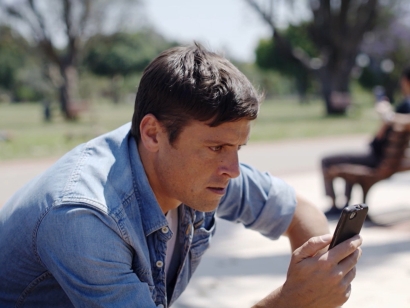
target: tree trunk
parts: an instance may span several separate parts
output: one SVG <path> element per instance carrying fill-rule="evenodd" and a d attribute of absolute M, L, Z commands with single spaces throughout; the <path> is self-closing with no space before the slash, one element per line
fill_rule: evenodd
<path fill-rule="evenodd" d="M 123 78 L 121 75 L 117 74 L 111 77 L 111 96 L 114 104 L 119 104 L 121 97 L 121 87 L 123 82 Z"/>
<path fill-rule="evenodd" d="M 78 118 L 79 112 L 78 106 L 76 105 L 75 98 L 78 80 L 77 74 L 77 70 L 74 66 L 70 65 L 66 65 L 62 64 L 60 67 L 60 71 L 63 81 L 60 86 L 59 90 L 60 94 L 60 103 L 61 111 L 63 115 L 66 120 L 75 120 Z"/>
<path fill-rule="evenodd" d="M 351 104 L 350 86 L 351 72 L 355 64 L 356 51 L 350 49 L 350 52 L 339 53 L 335 52 L 328 57 L 328 61 L 324 65 L 319 72 L 319 77 L 322 88 L 322 95 L 325 102 L 326 110 L 327 115 L 344 115 Z"/>

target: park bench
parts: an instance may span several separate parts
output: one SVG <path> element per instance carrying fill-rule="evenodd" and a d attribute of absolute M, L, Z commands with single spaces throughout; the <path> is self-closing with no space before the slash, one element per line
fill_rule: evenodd
<path fill-rule="evenodd" d="M 379 181 L 386 179 L 399 172 L 410 170 L 410 115 L 396 114 L 392 123 L 392 128 L 387 140 L 387 144 L 384 150 L 382 159 L 379 165 L 374 168 L 364 166 L 349 164 L 341 164 L 330 167 L 326 172 L 325 176 L 332 179 L 337 178 L 342 178 L 346 183 L 346 188 L 345 192 L 346 200 L 346 204 L 350 201 L 352 189 L 355 184 L 359 184 L 363 193 L 363 203 L 366 203 L 366 197 L 371 187 Z"/>

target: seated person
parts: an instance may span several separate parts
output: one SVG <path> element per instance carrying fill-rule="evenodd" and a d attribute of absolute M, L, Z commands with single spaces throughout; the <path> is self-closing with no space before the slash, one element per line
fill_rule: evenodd
<path fill-rule="evenodd" d="M 372 168 L 377 167 L 382 158 L 384 149 L 386 145 L 388 135 L 391 130 L 391 121 L 394 115 L 392 111 L 391 104 L 387 101 L 382 101 L 377 103 L 376 110 L 380 115 L 383 121 L 383 124 L 372 141 L 369 146 L 369 151 L 366 153 L 348 153 L 331 155 L 323 158 L 321 162 L 323 176 L 326 195 L 330 197 L 332 201 L 331 208 L 325 213 L 327 217 L 340 215 L 342 209 L 337 206 L 336 201 L 336 197 L 333 185 L 333 178 L 326 177 L 326 172 L 331 166 L 342 164 L 351 164 L 360 165 Z M 400 82 L 401 90 L 404 96 L 404 100 L 395 108 L 395 113 L 406 114 L 410 113 L 410 66 L 403 70 L 402 76 Z M 352 186 L 346 184 L 345 188 L 346 192 L 352 189 Z"/>

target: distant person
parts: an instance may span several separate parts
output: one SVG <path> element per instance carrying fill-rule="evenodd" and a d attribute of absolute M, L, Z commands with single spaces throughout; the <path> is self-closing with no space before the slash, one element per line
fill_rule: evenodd
<path fill-rule="evenodd" d="M 351 153 L 337 154 L 325 157 L 321 161 L 325 190 L 326 195 L 331 198 L 331 208 L 325 212 L 326 216 L 331 217 L 340 215 L 342 208 L 348 204 L 345 204 L 339 208 L 336 203 L 336 197 L 333 185 L 333 178 L 329 178 L 326 176 L 326 172 L 330 167 L 341 164 L 351 164 L 364 166 L 374 168 L 378 166 L 383 157 L 384 149 L 386 145 L 388 136 L 391 130 L 392 108 L 390 103 L 385 98 L 376 104 L 376 110 L 381 116 L 383 123 L 370 144 L 368 152 L 364 153 Z M 394 109 L 396 113 L 406 114 L 410 113 L 410 67 L 408 67 L 403 70 L 400 81 L 401 90 L 404 97 L 403 101 Z M 347 192 L 353 188 L 346 184 L 345 188 Z"/>
<path fill-rule="evenodd" d="M 238 161 L 238 150 L 248 142 L 251 124 L 259 112 L 260 97 L 245 76 L 226 59 L 197 45 L 166 50 L 150 63 L 144 72 L 137 92 L 132 122 L 79 146 L 65 155 L 44 173 L 34 179 L 16 193 L 0 210 L 0 307 L 170 307 L 187 286 L 215 232 L 215 215 L 233 222 L 237 222 L 272 239 L 284 235 L 288 236 L 293 253 L 285 283 L 259 302 L 255 307 L 340 307 L 349 297 L 356 264 L 361 254 L 361 236 L 356 236 L 327 251 L 331 239 L 326 218 L 320 210 L 297 195 L 291 187 L 281 180 Z"/>

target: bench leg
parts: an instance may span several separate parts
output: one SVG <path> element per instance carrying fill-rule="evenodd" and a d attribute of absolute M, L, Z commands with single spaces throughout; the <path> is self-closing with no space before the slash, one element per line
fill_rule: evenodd
<path fill-rule="evenodd" d="M 370 183 L 372 184 L 360 184 L 361 188 L 362 188 L 363 196 L 363 203 L 365 203 L 366 205 L 367 200 L 367 196 L 370 189 L 373 185 L 375 183 Z M 368 213 L 366 217 L 366 221 L 369 223 L 374 224 L 376 224 L 372 219 Z"/>
<path fill-rule="evenodd" d="M 362 189 L 363 193 L 363 203 L 366 203 L 368 193 L 373 184 L 369 184 L 365 185 L 366 184 L 361 184 Z"/>
<path fill-rule="evenodd" d="M 345 181 L 345 192 L 346 202 L 345 206 L 348 206 L 351 198 L 352 189 L 354 184 L 351 183 L 347 181 Z"/>

